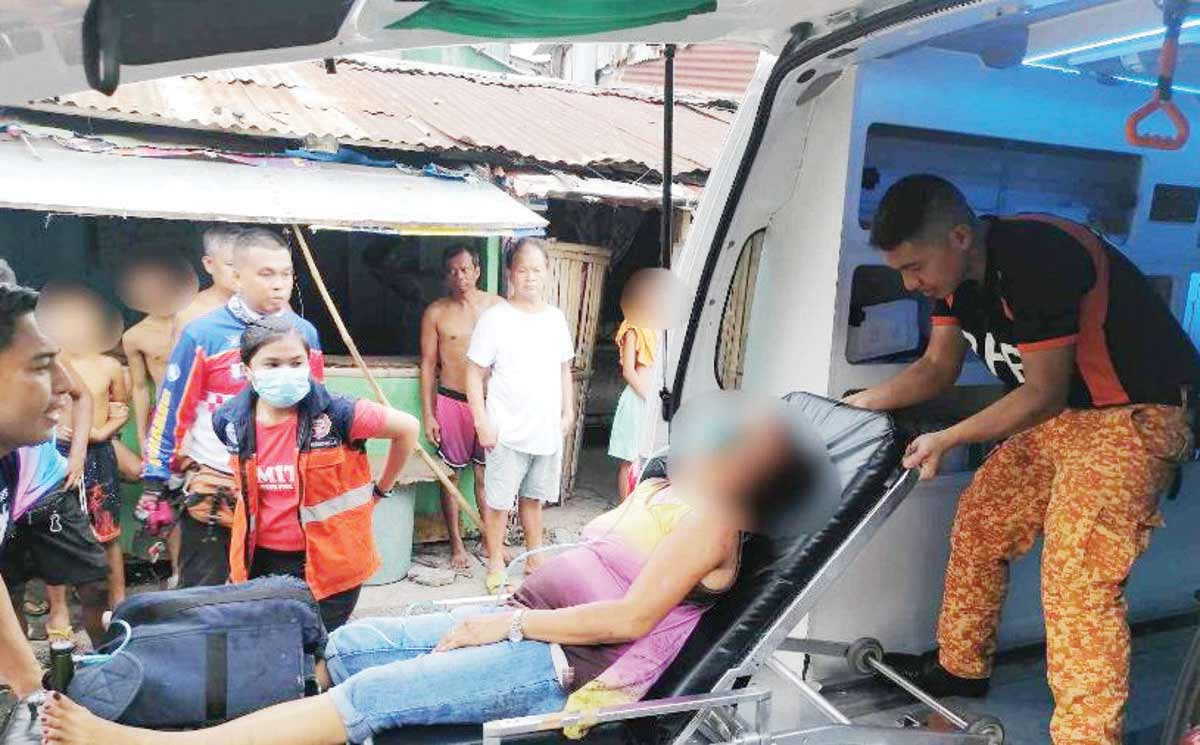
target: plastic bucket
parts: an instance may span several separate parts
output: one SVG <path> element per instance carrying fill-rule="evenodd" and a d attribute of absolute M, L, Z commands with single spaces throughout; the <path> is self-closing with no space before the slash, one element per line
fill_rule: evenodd
<path fill-rule="evenodd" d="M 415 500 L 416 490 L 413 485 L 394 488 L 388 496 L 377 501 L 373 516 L 373 528 L 376 545 L 383 565 L 365 584 L 369 586 L 390 584 L 406 578 L 412 563 Z"/>

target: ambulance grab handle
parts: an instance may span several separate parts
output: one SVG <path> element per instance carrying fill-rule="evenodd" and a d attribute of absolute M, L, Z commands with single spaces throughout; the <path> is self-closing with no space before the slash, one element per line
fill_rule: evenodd
<path fill-rule="evenodd" d="M 1126 138 L 1131 145 L 1162 150 L 1177 150 L 1183 147 L 1189 139 L 1190 131 L 1189 123 L 1174 101 L 1161 99 L 1157 90 L 1153 98 L 1130 115 L 1126 123 Z M 1175 136 L 1166 136 L 1138 133 L 1138 127 L 1142 122 L 1160 109 L 1171 121 L 1175 127 Z"/>
<path fill-rule="evenodd" d="M 1166 32 L 1161 52 L 1157 86 L 1152 98 L 1132 113 L 1126 121 L 1126 136 L 1129 143 L 1135 146 L 1164 150 L 1177 150 L 1185 145 L 1191 133 L 1187 118 L 1172 100 L 1173 80 L 1177 64 L 1180 33 L 1188 5 L 1187 0 L 1167 0 L 1163 3 L 1164 21 Z M 1142 122 L 1158 111 L 1162 111 L 1171 121 L 1176 129 L 1173 136 L 1152 135 L 1139 133 L 1138 129 Z"/>

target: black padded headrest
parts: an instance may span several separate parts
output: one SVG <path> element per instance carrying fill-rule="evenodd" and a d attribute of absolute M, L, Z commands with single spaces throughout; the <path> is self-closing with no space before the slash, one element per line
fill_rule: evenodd
<path fill-rule="evenodd" d="M 797 414 L 808 420 L 822 437 L 841 478 L 841 492 L 814 496 L 805 509 L 823 517 L 824 528 L 815 533 L 772 538 L 751 535 L 744 545 L 740 574 L 733 588 L 708 610 L 673 663 L 648 693 L 646 698 L 661 698 L 709 692 L 726 671 L 741 663 L 767 628 L 780 619 L 793 600 L 886 492 L 887 483 L 899 465 L 903 446 L 888 416 L 859 409 L 807 393 L 793 393 L 784 398 Z M 670 736 L 661 729 L 679 725 L 679 719 L 660 722 L 654 740 Z"/>

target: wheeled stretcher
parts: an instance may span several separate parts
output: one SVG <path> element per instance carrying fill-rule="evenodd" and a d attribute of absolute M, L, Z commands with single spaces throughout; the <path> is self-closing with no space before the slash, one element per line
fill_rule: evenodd
<path fill-rule="evenodd" d="M 841 478 L 841 493 L 805 495 L 802 532 L 782 538 L 751 537 L 743 548 L 742 567 L 734 587 L 708 611 L 674 662 L 641 702 L 591 712 L 522 717 L 489 722 L 484 725 L 411 727 L 375 736 L 373 745 L 497 745 L 501 743 L 563 743 L 562 727 L 584 723 L 591 725 L 585 745 L 664 743 L 772 743 L 776 745 L 860 744 L 883 745 L 1000 745 L 1004 736 L 999 722 L 991 718 L 969 719 L 944 706 L 883 665 L 883 649 L 873 640 L 845 643 L 787 638 L 864 547 L 915 485 L 917 473 L 899 469 L 904 444 L 890 417 L 857 409 L 807 393 L 793 393 L 785 398 L 795 416 L 806 418 L 823 437 Z M 841 657 L 859 674 L 877 673 L 893 681 L 958 728 L 956 732 L 935 732 L 925 729 L 855 724 L 808 682 L 774 656 L 781 651 Z M 827 717 L 828 724 L 793 731 L 769 732 L 771 692 L 750 683 L 764 666 L 775 671 L 795 693 Z M 667 475 L 669 468 L 666 457 L 649 462 L 641 478 Z M 440 607 L 498 603 L 502 598 L 463 599 Z"/>

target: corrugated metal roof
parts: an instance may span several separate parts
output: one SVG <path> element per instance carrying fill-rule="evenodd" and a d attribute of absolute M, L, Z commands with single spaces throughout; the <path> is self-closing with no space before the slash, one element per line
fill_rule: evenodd
<path fill-rule="evenodd" d="M 166 125 L 222 130 L 244 134 L 302 138 L 309 135 L 332 137 L 345 144 L 431 152 L 491 152 L 562 167 L 619 167 L 630 171 L 661 169 L 662 107 L 653 96 L 633 91 L 576 86 L 546 79 L 483 73 L 371 58 L 339 59 L 336 74 L 328 74 L 319 61 L 236 69 L 124 85 L 111 97 L 88 91 L 42 102 L 32 107 Z M 715 162 L 733 114 L 726 110 L 686 102 L 677 106 L 675 117 L 674 174 L 709 171 Z"/>
<path fill-rule="evenodd" d="M 524 234 L 545 229 L 546 220 L 497 187 L 478 178 L 455 179 L 433 178 L 395 168 L 380 168 L 279 158 L 261 159 L 255 166 L 196 154 L 189 158 L 141 157 L 118 148 L 89 152 L 66 146 L 50 136 L 27 141 L 24 129 L 0 138 L 0 169 L 7 177 L 0 181 L 0 207 L 89 215 L 288 224 L 301 223 L 332 229 L 377 230 L 419 235 L 467 235 Z"/>
<path fill-rule="evenodd" d="M 695 44 L 681 48 L 676 52 L 675 65 L 675 84 L 678 89 L 730 94 L 741 97 L 752 79 L 759 59 L 759 51 L 755 48 L 743 45 L 729 44 Z M 665 62 L 660 58 L 619 68 L 611 79 L 616 83 L 659 89 L 663 87 Z"/>
<path fill-rule="evenodd" d="M 589 201 L 602 201 L 608 203 L 653 208 L 660 207 L 662 198 L 662 186 L 639 183 L 628 183 L 604 179 L 584 177 L 555 171 L 547 172 L 511 172 L 506 175 L 513 194 L 520 199 L 535 197 L 540 199 L 553 198 Z M 693 208 L 699 202 L 703 188 L 675 182 L 672 186 L 672 200 L 678 207 Z"/>

